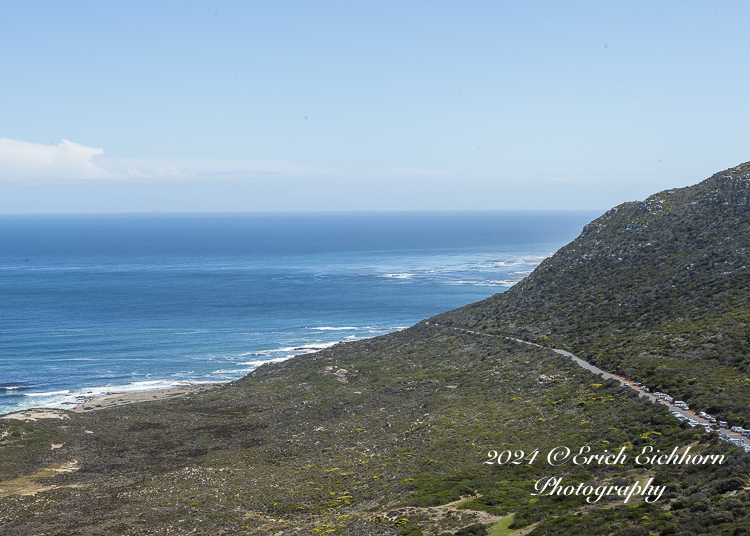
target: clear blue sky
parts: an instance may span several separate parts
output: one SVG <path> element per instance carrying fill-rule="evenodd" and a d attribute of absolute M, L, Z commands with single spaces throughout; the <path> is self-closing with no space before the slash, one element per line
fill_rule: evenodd
<path fill-rule="evenodd" d="M 445 2 L 432 0 L 388 2 L 194 1 L 2 1 L 0 11 L 0 212 L 457 209 L 602 209 L 667 188 L 693 184 L 722 169 L 750 160 L 747 127 L 750 123 L 749 2 Z"/>

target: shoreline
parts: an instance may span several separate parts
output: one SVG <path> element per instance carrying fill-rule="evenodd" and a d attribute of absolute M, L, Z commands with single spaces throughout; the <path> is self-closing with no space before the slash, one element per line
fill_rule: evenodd
<path fill-rule="evenodd" d="M 410 326 L 398 326 L 391 331 L 355 339 L 345 338 L 327 342 L 317 342 L 291 347 L 284 347 L 268 350 L 268 352 L 284 352 L 288 355 L 260 360 L 256 362 L 240 363 L 245 366 L 254 365 L 252 369 L 242 370 L 240 375 L 220 380 L 192 380 L 196 383 L 179 384 L 190 380 L 172 381 L 170 387 L 140 387 L 140 390 L 127 390 L 128 385 L 113 386 L 111 391 L 104 391 L 108 386 L 90 386 L 88 392 L 81 390 L 72 393 L 68 390 L 48 393 L 32 393 L 25 396 L 64 395 L 67 400 L 53 405 L 28 406 L 22 409 L 16 408 L 4 408 L 0 404 L 0 418 L 10 415 L 22 415 L 33 411 L 39 413 L 43 412 L 72 411 L 77 413 L 130 403 L 157 400 L 196 393 L 241 379 L 266 364 L 282 362 L 299 356 L 317 352 L 330 348 L 338 344 L 371 338 L 405 329 Z M 99 390 L 95 394 L 90 390 Z M 141 383 L 151 383 L 149 380 Z M 328 329 L 326 328 L 311 328 L 315 329 Z"/>
<path fill-rule="evenodd" d="M 214 382 L 210 383 L 189 384 L 181 386 L 141 391 L 131 391 L 109 392 L 95 395 L 79 397 L 80 403 L 73 408 L 30 408 L 0 415 L 0 419 L 15 419 L 29 421 L 52 418 L 62 419 L 67 418 L 67 412 L 82 413 L 110 408 L 127 404 L 161 400 L 180 397 L 195 394 L 214 389 L 227 383 L 225 382 Z"/>
<path fill-rule="evenodd" d="M 34 420 L 42 418 L 59 418 L 67 412 L 82 413 L 132 403 L 159 400 L 194 394 L 236 381 L 250 374 L 264 364 L 282 362 L 299 356 L 317 352 L 351 340 L 341 339 L 335 341 L 303 345 L 295 347 L 281 348 L 282 351 L 293 351 L 293 354 L 259 361 L 256 367 L 235 378 L 224 381 L 210 381 L 191 383 L 169 387 L 160 387 L 135 391 L 125 390 L 115 390 L 89 394 L 69 395 L 71 399 L 75 396 L 75 402 L 64 402 L 55 406 L 46 406 L 28 407 L 24 409 L 14 409 L 7 413 L 0 413 L 0 419 L 9 418 L 18 418 L 22 420 Z M 399 331 L 408 327 L 398 327 L 395 331 Z M 370 337 L 364 337 L 356 340 L 363 340 Z"/>
<path fill-rule="evenodd" d="M 128 391 L 105 393 L 97 395 L 82 397 L 82 401 L 76 406 L 70 410 L 76 413 L 82 413 L 88 411 L 104 409 L 111 407 L 133 403 L 160 400 L 194 394 L 213 389 L 225 384 L 226 382 L 190 384 L 182 386 L 141 391 Z"/>

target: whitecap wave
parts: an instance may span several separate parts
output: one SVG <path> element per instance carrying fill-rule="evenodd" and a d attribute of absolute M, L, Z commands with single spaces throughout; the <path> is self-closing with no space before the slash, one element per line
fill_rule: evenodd
<path fill-rule="evenodd" d="M 125 392 L 138 391 L 147 391 L 157 389 L 177 387 L 194 384 L 207 383 L 213 383 L 209 381 L 184 380 L 153 380 L 133 382 L 125 385 L 105 386 L 92 389 L 96 391 L 98 390 L 102 392 L 121 391 Z"/>
<path fill-rule="evenodd" d="M 452 281 L 451 284 L 458 285 L 467 285 L 487 287 L 510 287 L 523 280 L 521 279 L 515 279 L 513 280 L 479 280 L 481 281 L 473 280 L 460 280 Z"/>
<path fill-rule="evenodd" d="M 285 356 L 283 357 L 273 358 L 269 359 L 254 361 L 236 363 L 239 365 L 252 366 L 255 368 L 267 363 L 273 363 L 285 361 L 295 356 Z M 250 369 L 253 370 L 255 369 Z"/>
<path fill-rule="evenodd" d="M 57 395 L 62 395 L 69 394 L 71 390 L 63 390 L 61 391 L 46 392 L 38 393 L 24 393 L 24 396 L 33 397 L 41 397 Z"/>
<path fill-rule="evenodd" d="M 324 343 L 312 343 L 295 346 L 290 346 L 264 350 L 260 350 L 242 353 L 237 357 L 256 356 L 263 357 L 281 353 L 286 353 L 290 356 L 313 352 L 329 348 L 342 342 L 342 340 Z"/>
<path fill-rule="evenodd" d="M 111 385 L 83 388 L 79 390 L 70 390 L 35 393 L 28 393 L 24 396 L 33 397 L 34 404 L 21 404 L 9 409 L 16 411 L 34 407 L 49 408 L 69 408 L 96 397 L 128 392 L 145 392 L 160 389 L 179 387 L 190 385 L 223 382 L 230 381 L 222 378 L 218 379 L 197 381 L 193 380 L 155 380 L 132 382 L 127 384 Z"/>
<path fill-rule="evenodd" d="M 221 375 L 232 374 L 230 375 L 245 373 L 250 372 L 255 369 L 254 368 L 251 368 L 247 369 L 222 369 L 211 372 L 211 374 L 223 374 Z"/>
<path fill-rule="evenodd" d="M 542 262 L 545 259 L 552 255 L 551 253 L 547 255 L 531 255 L 521 256 L 511 259 L 490 259 L 485 266 L 491 268 L 504 268 L 525 265 L 535 266 Z"/>
<path fill-rule="evenodd" d="M 488 286 L 499 286 L 510 287 L 522 281 L 522 279 L 516 279 L 512 280 L 495 280 L 487 281 Z"/>
<path fill-rule="evenodd" d="M 322 327 L 309 327 L 305 329 L 324 331 L 329 331 L 350 330 L 360 330 L 361 328 L 356 327 L 352 326 L 336 327 L 331 327 L 326 326 Z"/>

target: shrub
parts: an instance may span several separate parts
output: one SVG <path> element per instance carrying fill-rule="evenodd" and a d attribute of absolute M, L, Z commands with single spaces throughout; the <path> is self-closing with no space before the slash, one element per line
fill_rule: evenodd
<path fill-rule="evenodd" d="M 474 524 L 460 529 L 455 533 L 455 536 L 487 536 L 487 530 L 484 525 L 478 524 Z"/>

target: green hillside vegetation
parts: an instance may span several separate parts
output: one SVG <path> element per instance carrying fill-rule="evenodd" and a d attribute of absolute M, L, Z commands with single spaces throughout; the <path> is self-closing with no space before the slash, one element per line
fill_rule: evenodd
<path fill-rule="evenodd" d="M 586 226 L 579 237 L 542 263 L 528 278 L 505 293 L 435 318 L 440 323 L 518 337 L 551 347 L 564 348 L 602 368 L 642 382 L 653 388 L 736 425 L 750 428 L 750 230 L 750 162 L 715 175 L 695 186 L 661 192 L 642 202 L 623 203 Z"/>
<path fill-rule="evenodd" d="M 624 204 L 591 223 L 580 236 L 510 291 L 386 336 L 344 344 L 279 363 L 265 365 L 244 378 L 219 388 L 179 398 L 120 406 L 34 422 L 0 419 L 0 535 L 75 534 L 225 534 L 480 535 L 528 529 L 530 535 L 748 534 L 750 454 L 676 420 L 663 405 L 654 404 L 613 380 L 605 381 L 553 351 L 511 340 L 508 335 L 553 348 L 567 348 L 607 369 L 616 370 L 741 424 L 748 395 L 745 341 L 747 306 L 744 255 L 747 219 L 740 195 L 748 176 L 743 165 L 691 188 L 659 194 L 642 203 Z M 532 496 L 535 481 L 551 475 L 573 484 L 628 486 L 649 480 L 668 489 L 654 504 L 612 496 L 590 505 L 581 495 Z M 594 454 L 624 448 L 629 460 L 621 465 L 550 466 L 545 458 L 549 449 L 565 446 L 574 450 L 588 444 Z M 693 453 L 725 455 L 724 464 L 645 466 L 632 462 L 645 446 L 664 453 L 688 445 Z M 521 464 L 487 464 L 490 451 L 524 451 Z M 75 471 L 51 475 L 60 467 L 76 467 Z M 532 465 L 527 462 L 535 449 L 540 450 Z"/>
<path fill-rule="evenodd" d="M 725 493 L 737 494 L 750 471 L 748 457 L 704 434 L 681 426 L 663 407 L 650 403 L 616 382 L 593 383 L 597 378 L 556 353 L 496 337 L 467 334 L 422 323 L 401 333 L 339 346 L 279 364 L 263 366 L 253 374 L 226 387 L 192 396 L 70 415 L 68 420 L 21 424 L 16 420 L 0 426 L 25 432 L 4 438 L 0 451 L 3 482 L 73 458 L 81 465 L 78 472 L 38 479 L 40 484 L 61 486 L 32 496 L 11 495 L 0 498 L 0 534 L 187 534 L 295 533 L 399 534 L 412 529 L 433 535 L 487 522 L 514 513 L 514 529 L 567 513 L 583 521 L 602 512 L 602 504 L 587 506 L 581 497 L 531 497 L 534 480 L 554 474 L 578 482 L 629 484 L 650 474 L 674 486 L 662 500 L 676 500 L 682 507 L 673 513 L 639 502 L 637 519 L 621 519 L 621 526 L 677 526 L 684 520 L 702 519 L 694 505 L 725 513 Z M 647 444 L 663 451 L 690 443 L 698 450 L 725 453 L 731 465 L 669 469 L 659 473 L 629 463 L 624 466 L 550 467 L 542 457 L 551 447 L 591 445 L 595 451 L 625 447 L 634 454 Z M 489 450 L 537 449 L 543 453 L 538 461 L 517 466 L 484 464 Z M 721 526 L 740 527 L 747 494 L 742 493 Z M 616 496 L 607 502 L 617 511 L 631 512 Z M 49 439 L 66 445 L 50 452 Z M 561 533 L 551 531 L 542 523 L 535 533 Z M 464 499 L 451 509 L 434 508 Z M 477 518 L 474 511 L 484 512 L 491 517 Z"/>

